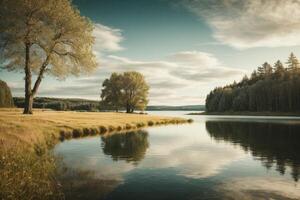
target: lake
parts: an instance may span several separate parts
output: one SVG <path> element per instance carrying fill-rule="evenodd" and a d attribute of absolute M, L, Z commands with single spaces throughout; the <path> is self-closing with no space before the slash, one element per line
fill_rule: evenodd
<path fill-rule="evenodd" d="M 67 199 L 97 199 L 148 200 L 161 199 L 165 200 L 208 199 L 300 199 L 299 175 L 300 171 L 300 118 L 292 117 L 252 117 L 230 116 L 185 116 L 186 111 L 153 111 L 148 113 L 159 115 L 178 116 L 194 119 L 194 123 L 190 124 L 161 126 L 148 128 L 138 131 L 111 135 L 69 140 L 58 144 L 54 150 L 55 154 L 60 156 L 64 164 L 62 168 L 63 172 L 60 178 L 63 184 Z"/>

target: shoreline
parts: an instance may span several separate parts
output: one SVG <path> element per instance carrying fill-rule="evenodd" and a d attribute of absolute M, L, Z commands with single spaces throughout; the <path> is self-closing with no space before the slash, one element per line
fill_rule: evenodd
<path fill-rule="evenodd" d="M 266 116 L 283 117 L 281 116 L 290 117 L 300 117 L 300 113 L 296 113 L 282 112 L 203 112 L 201 113 L 189 113 L 186 115 L 222 115 L 241 116 Z"/>
<path fill-rule="evenodd" d="M 133 114 L 106 112 L 85 112 L 63 111 L 54 111 L 50 110 L 34 109 L 34 115 L 23 115 L 21 109 L 4 109 L 0 109 L 0 140 L 5 143 L 9 143 L 13 144 L 17 142 L 21 144 L 26 144 L 32 146 L 38 143 L 47 143 L 47 141 L 54 141 L 58 142 L 66 139 L 79 138 L 83 137 L 116 133 L 121 132 L 132 131 L 148 127 L 171 124 L 176 124 L 191 123 L 193 120 L 184 118 L 152 115 Z"/>

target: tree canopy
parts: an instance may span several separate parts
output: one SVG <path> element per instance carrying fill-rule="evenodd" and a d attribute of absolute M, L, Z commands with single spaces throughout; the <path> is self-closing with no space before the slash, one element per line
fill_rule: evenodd
<path fill-rule="evenodd" d="M 239 82 L 228 85 L 224 87 L 217 87 L 206 97 L 206 111 L 211 112 L 238 111 L 251 111 L 256 112 L 260 111 L 281 112 L 300 112 L 300 65 L 295 55 L 291 53 L 286 64 L 287 64 L 286 68 L 281 61 L 277 61 L 273 66 L 266 62 L 251 74 L 250 79 L 246 76 Z"/>
<path fill-rule="evenodd" d="M 113 73 L 110 78 L 105 80 L 103 83 L 103 88 L 101 94 L 101 102 L 102 106 L 106 109 L 113 109 L 117 111 L 121 109 L 125 108 L 127 113 L 131 113 L 136 109 L 144 110 L 146 108 L 148 101 L 148 95 L 149 87 L 145 80 L 144 76 L 137 72 L 131 71 L 133 72 L 124 72 L 123 74 Z"/>
<path fill-rule="evenodd" d="M 96 66 L 95 58 L 92 52 L 92 45 L 94 41 L 94 37 L 92 36 L 93 26 L 89 19 L 80 15 L 79 10 L 74 7 L 69 0 L 1 0 L 0 3 L 0 60 L 2 64 L 7 70 L 24 71 L 25 75 L 25 106 L 24 113 L 28 114 L 32 113 L 32 105 L 33 99 L 45 74 L 46 73 L 61 78 L 65 78 L 68 74 L 77 75 L 84 72 L 91 72 Z M 32 73 L 37 76 L 33 86 L 31 85 Z"/>

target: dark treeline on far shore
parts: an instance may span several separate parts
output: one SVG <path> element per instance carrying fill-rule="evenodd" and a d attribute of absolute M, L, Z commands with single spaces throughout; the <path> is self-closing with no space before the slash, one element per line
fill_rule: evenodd
<path fill-rule="evenodd" d="M 234 82 L 233 84 L 222 87 L 215 88 L 206 98 L 206 111 L 209 112 L 242 111 L 261 112 L 265 111 L 276 112 L 300 112 L 300 65 L 297 58 L 292 52 L 285 66 L 281 61 L 277 61 L 273 66 L 266 62 L 251 74 L 250 79 L 246 76 L 238 83 Z"/>
<path fill-rule="evenodd" d="M 61 111 L 74 110 L 91 111 L 95 111 L 99 110 L 99 101 L 88 100 L 84 99 L 79 99 L 73 98 L 75 99 L 67 98 L 58 98 L 40 97 L 36 97 L 33 104 L 33 108 L 50 109 Z M 14 97 L 13 99 L 16 107 L 23 108 L 24 106 L 24 100 L 26 100 L 22 97 Z"/>
<path fill-rule="evenodd" d="M 50 109 L 60 111 L 114 111 L 114 109 L 104 108 L 99 101 L 75 98 L 61 98 L 41 97 L 37 97 L 34 99 L 33 108 L 48 109 Z M 172 110 L 176 111 L 180 110 L 191 111 L 200 110 L 198 111 L 204 110 L 204 105 L 194 105 L 190 106 L 147 106 L 146 111 L 159 111 Z M 19 108 L 23 108 L 24 104 L 24 98 L 22 97 L 13 97 L 14 105 Z M 125 109 L 120 109 L 121 112 L 125 112 Z"/>

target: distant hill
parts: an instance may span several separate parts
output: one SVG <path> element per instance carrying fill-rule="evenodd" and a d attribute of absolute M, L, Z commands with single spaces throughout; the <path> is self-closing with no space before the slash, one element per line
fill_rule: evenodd
<path fill-rule="evenodd" d="M 35 97 L 33 107 L 36 108 L 40 108 L 58 110 L 75 110 L 90 111 L 94 111 L 101 110 L 99 107 L 99 101 L 83 99 L 75 98 L 60 98 L 40 97 Z M 188 111 L 204 111 L 206 106 L 202 105 L 197 105 L 175 106 L 169 106 L 159 105 L 157 106 L 148 106 L 146 110 L 149 111 L 173 111 L 177 110 Z M 22 97 L 14 97 L 13 99 L 16 107 L 23 108 L 24 104 L 24 98 Z"/>
<path fill-rule="evenodd" d="M 181 111 L 179 110 L 188 111 L 204 111 L 205 109 L 205 105 L 193 105 L 177 106 L 165 106 L 161 105 L 163 106 L 157 105 L 159 106 L 148 106 L 146 110 L 151 111 L 157 111 L 155 110 L 160 111 L 160 110 L 163 111 L 176 111 L 174 110 Z"/>

